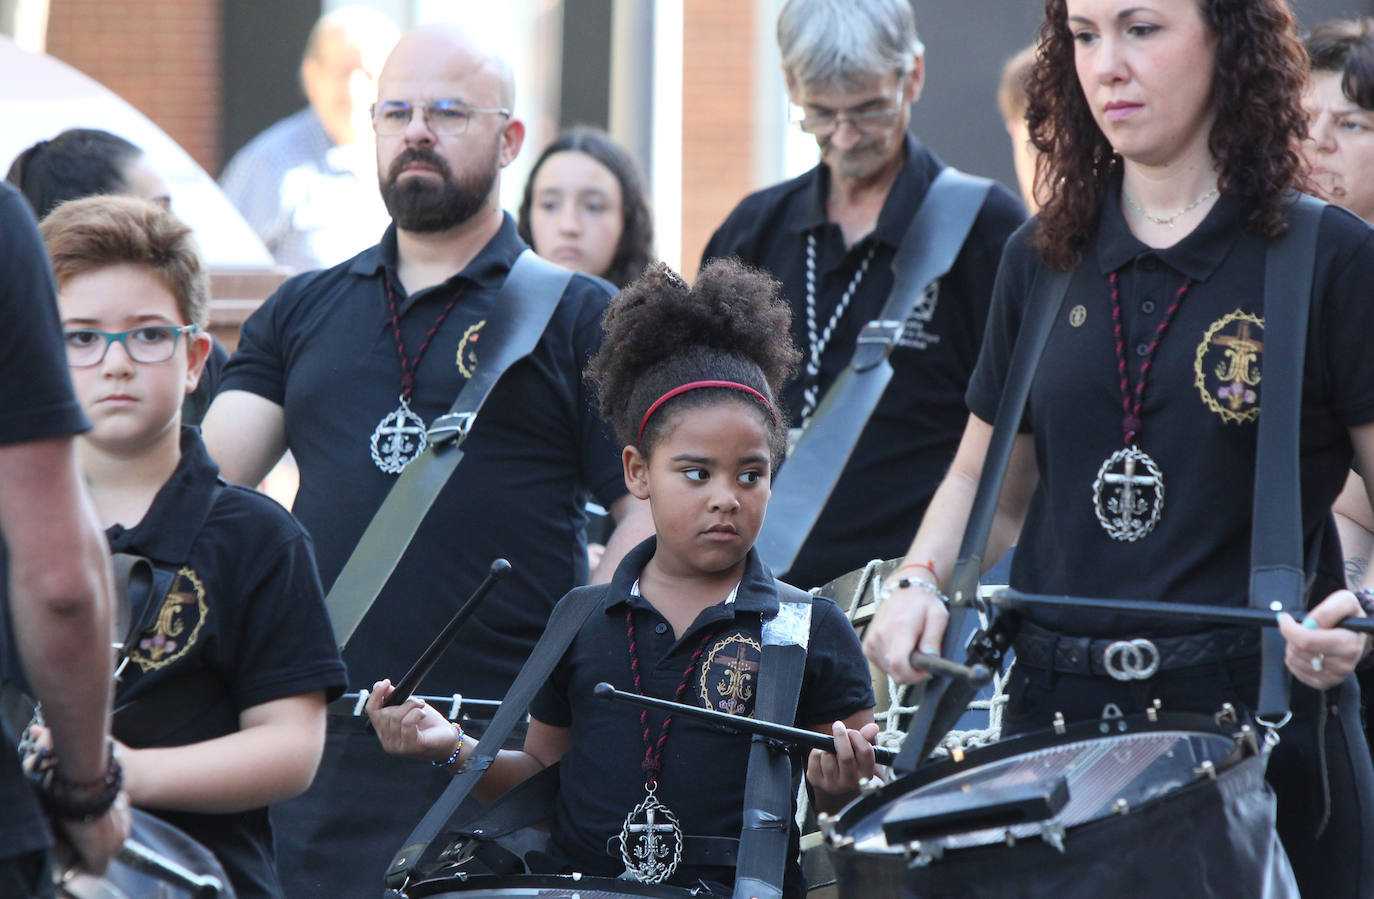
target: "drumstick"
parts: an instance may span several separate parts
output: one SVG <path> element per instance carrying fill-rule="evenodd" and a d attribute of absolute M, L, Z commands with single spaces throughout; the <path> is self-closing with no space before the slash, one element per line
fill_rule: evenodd
<path fill-rule="evenodd" d="M 833 738 L 813 731 L 750 718 L 746 718 L 718 711 L 619 690 L 609 683 L 601 682 L 595 686 L 593 692 L 598 697 L 666 710 L 689 717 L 694 717 L 733 731 L 773 738 L 787 743 L 834 753 L 835 747 Z M 874 746 L 875 760 L 878 764 L 890 765 L 897 755 L 896 751 Z"/>
<path fill-rule="evenodd" d="M 1277 627 L 1279 610 L 1268 611 L 1261 609 L 1152 601 L 1043 595 L 1025 593 L 1007 589 L 996 592 L 992 598 L 993 604 L 1003 608 L 1014 608 L 1024 605 L 1042 605 L 1054 607 L 1102 610 L 1150 618 L 1201 621 L 1224 624 Z M 1374 633 L 1374 617 L 1349 617 L 1337 623 L 1338 627 L 1362 633 Z"/>
<path fill-rule="evenodd" d="M 912 668 L 925 670 L 929 672 L 967 681 L 971 684 L 980 687 L 991 682 L 993 673 L 986 665 L 978 664 L 967 666 L 946 659 L 941 656 L 920 651 L 911 653 L 910 664 Z"/>
<path fill-rule="evenodd" d="M 214 899 L 223 893 L 224 886 L 217 877 L 209 875 L 197 875 L 174 861 L 132 839 L 127 839 L 117 853 L 118 860 L 130 867 L 144 872 L 168 884 L 189 892 L 196 899 Z"/>

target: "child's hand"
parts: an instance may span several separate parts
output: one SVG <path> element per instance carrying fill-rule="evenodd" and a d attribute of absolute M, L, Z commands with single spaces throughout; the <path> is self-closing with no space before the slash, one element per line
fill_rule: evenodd
<path fill-rule="evenodd" d="M 366 704 L 367 713 L 385 751 L 391 754 L 405 757 L 442 762 L 450 758 L 457 743 L 458 732 L 445 716 L 422 700 L 413 697 L 398 706 L 384 708 L 382 704 L 395 690 L 389 679 L 375 684 Z"/>
<path fill-rule="evenodd" d="M 817 809 L 826 812 L 836 812 L 857 794 L 860 781 L 875 775 L 875 758 L 873 748 L 880 727 L 875 723 L 865 724 L 860 730 L 848 729 L 838 720 L 832 726 L 835 745 L 835 753 L 813 749 L 808 758 L 807 777 L 814 790 Z"/>

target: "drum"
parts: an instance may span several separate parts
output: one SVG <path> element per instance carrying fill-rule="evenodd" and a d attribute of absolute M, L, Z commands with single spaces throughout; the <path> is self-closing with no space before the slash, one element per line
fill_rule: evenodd
<path fill-rule="evenodd" d="M 234 892 L 219 862 L 209 850 L 179 829 L 142 810 L 133 809 L 131 836 L 102 877 L 60 871 L 61 863 L 55 865 L 58 895 L 67 899 L 234 899 Z"/>
<path fill-rule="evenodd" d="M 689 899 L 693 897 L 708 897 L 714 895 L 703 890 L 633 882 L 616 879 L 575 875 L 522 875 L 451 877 L 424 880 L 411 884 L 399 894 L 407 898 L 434 897 L 458 899 L 576 899 L 631 899 L 636 896 L 651 899 Z"/>
<path fill-rule="evenodd" d="M 1299 896 L 1274 828 L 1276 800 L 1263 778 L 1267 756 L 1254 730 L 1228 711 L 1217 716 L 1156 713 L 1126 719 L 1109 707 L 1101 720 L 1020 736 L 931 765 L 861 796 L 838 816 L 821 821 L 842 897 L 869 899 L 981 899 L 1046 896 L 1063 899 L 1126 895 L 1138 899 L 1237 897 L 1280 899 Z"/>

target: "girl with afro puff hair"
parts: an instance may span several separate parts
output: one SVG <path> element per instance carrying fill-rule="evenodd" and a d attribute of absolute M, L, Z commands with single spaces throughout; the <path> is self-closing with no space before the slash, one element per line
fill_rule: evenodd
<path fill-rule="evenodd" d="M 779 586 L 754 550 L 788 428 L 774 396 L 799 359 L 789 337 L 790 311 L 772 278 L 732 260 L 718 260 L 705 267 L 692 288 L 664 265 L 654 264 L 614 300 L 604 319 L 605 341 L 586 372 L 599 391 L 600 409 L 623 443 L 624 475 L 631 493 L 650 503 L 657 534 L 626 555 L 611 583 L 577 589 L 599 593 L 599 601 L 530 708 L 531 719 L 523 751 L 501 751 L 476 786 L 475 794 L 486 802 L 556 762 L 561 770 L 549 847 L 527 863 L 535 871 L 617 876 L 641 864 L 634 850 L 646 848 L 630 826 L 675 821 L 682 839 L 679 862 L 647 879 L 728 896 L 733 885 L 750 739 L 701 722 L 592 698 L 593 686 L 602 680 L 627 690 L 752 718 L 760 665 L 763 623 L 779 614 Z M 803 764 L 818 810 L 835 812 L 857 794 L 859 781 L 874 774 L 872 681 L 853 629 L 832 601 L 813 597 L 805 666 L 794 723 L 834 738 L 833 752 L 811 751 Z M 476 747 L 438 711 L 413 698 L 394 708 L 381 708 L 392 686 L 382 680 L 369 701 L 369 714 L 387 751 L 460 769 Z M 805 895 L 794 825 L 783 895 Z M 794 796 L 803 765 L 793 764 Z"/>

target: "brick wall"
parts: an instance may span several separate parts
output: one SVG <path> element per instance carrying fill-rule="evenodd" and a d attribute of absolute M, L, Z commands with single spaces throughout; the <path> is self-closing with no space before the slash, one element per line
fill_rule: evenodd
<path fill-rule="evenodd" d="M 754 108 L 755 48 L 753 3 L 742 0 L 686 0 L 684 13 L 683 134 L 682 163 L 682 265 L 684 277 L 693 278 L 706 243 L 729 211 L 753 188 L 752 137 L 756 112 Z"/>
<path fill-rule="evenodd" d="M 159 125 L 211 174 L 219 171 L 220 75 L 220 0 L 51 0 L 46 51 L 106 85 Z"/>

